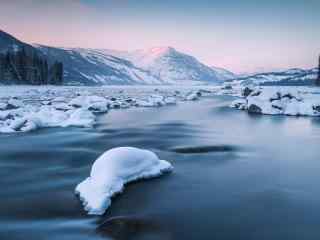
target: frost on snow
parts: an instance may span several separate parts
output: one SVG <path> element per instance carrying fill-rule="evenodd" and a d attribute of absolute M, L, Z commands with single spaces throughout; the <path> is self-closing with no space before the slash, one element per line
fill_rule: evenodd
<path fill-rule="evenodd" d="M 252 88 L 246 87 L 242 92 L 243 98 L 235 100 L 230 106 L 241 110 L 245 110 L 251 113 L 279 115 L 302 116 L 320 116 L 320 93 L 311 91 L 310 87 L 308 91 L 302 91 L 302 88 L 278 88 L 280 87 L 275 88 L 269 87 L 261 88 Z"/>
<path fill-rule="evenodd" d="M 126 183 L 140 179 L 145 179 L 159 176 L 164 173 L 172 170 L 172 166 L 169 162 L 159 159 L 153 152 L 146 150 L 130 147 L 120 147 L 118 148 L 114 148 L 106 152 L 97 159 L 92 166 L 90 176 L 79 184 L 77 186 L 75 190 L 76 194 L 78 194 L 86 211 L 90 214 L 97 215 L 102 215 L 111 204 L 111 197 L 117 193 L 122 192 Z"/>

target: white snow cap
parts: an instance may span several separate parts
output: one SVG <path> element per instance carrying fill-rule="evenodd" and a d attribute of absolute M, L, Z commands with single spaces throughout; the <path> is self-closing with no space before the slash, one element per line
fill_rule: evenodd
<path fill-rule="evenodd" d="M 169 162 L 159 159 L 156 154 L 150 151 L 132 147 L 119 147 L 107 151 L 98 158 L 94 163 L 91 170 L 90 176 L 79 184 L 77 186 L 75 190 L 76 194 L 78 194 L 86 211 L 92 215 L 103 215 L 111 203 L 111 197 L 117 193 L 122 192 L 123 188 L 126 183 L 140 179 L 145 179 L 159 176 L 166 172 L 170 172 L 173 168 Z"/>

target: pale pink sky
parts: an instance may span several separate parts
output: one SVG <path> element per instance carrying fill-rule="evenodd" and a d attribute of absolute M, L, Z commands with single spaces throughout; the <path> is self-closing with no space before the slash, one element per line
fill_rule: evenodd
<path fill-rule="evenodd" d="M 261 12 L 251 15 L 247 13 L 249 5 L 245 9 L 236 11 L 217 2 L 209 11 L 204 6 L 198 7 L 202 2 L 208 4 L 208 1 L 200 1 L 197 6 L 189 5 L 184 8 L 179 5 L 180 1 L 176 1 L 168 10 L 165 6 L 141 5 L 133 1 L 65 0 L 48 1 L 42 0 L 1 0 L 0 15 L 0 28 L 29 43 L 38 43 L 54 46 L 115 49 L 122 50 L 132 50 L 160 46 L 171 46 L 181 51 L 192 55 L 207 64 L 226 68 L 236 72 L 248 72 L 289 68 L 294 67 L 310 68 L 316 65 L 317 56 L 320 51 L 320 32 L 314 30 L 319 17 L 312 19 L 313 15 L 309 18 L 310 14 L 314 14 L 310 9 L 309 15 L 304 16 L 298 13 L 306 9 L 298 9 L 294 20 L 288 20 L 288 15 L 284 12 L 280 12 L 277 16 L 277 11 Z M 215 10 L 214 6 L 222 10 Z M 314 22 L 314 26 L 309 24 Z"/>

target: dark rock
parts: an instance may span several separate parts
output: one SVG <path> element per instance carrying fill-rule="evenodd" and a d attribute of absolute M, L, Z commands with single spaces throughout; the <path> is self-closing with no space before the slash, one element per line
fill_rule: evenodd
<path fill-rule="evenodd" d="M 276 97 L 274 97 L 270 98 L 271 103 L 272 101 L 281 100 L 281 93 L 277 92 L 276 95 Z"/>
<path fill-rule="evenodd" d="M 5 110 L 9 110 L 18 109 L 19 107 L 15 105 L 8 103 Z"/>
<path fill-rule="evenodd" d="M 118 104 L 114 104 L 111 106 L 115 109 L 120 109 L 121 107 L 121 105 L 117 103 Z"/>
<path fill-rule="evenodd" d="M 313 110 L 319 112 L 320 112 L 320 105 L 315 105 L 317 106 L 313 106 Z"/>
<path fill-rule="evenodd" d="M 242 96 L 247 97 L 253 92 L 253 89 L 248 88 L 250 87 L 244 87 L 246 88 L 242 89 Z"/>
<path fill-rule="evenodd" d="M 258 91 L 254 91 L 249 95 L 252 96 L 258 96 L 262 93 L 259 89 Z"/>
<path fill-rule="evenodd" d="M 157 239 L 173 239 L 169 235 L 166 228 L 150 218 L 142 218 L 135 216 L 121 216 L 117 217 L 113 217 L 108 219 L 97 227 L 97 232 L 103 236 L 110 237 L 113 239 L 154 239 L 155 235 Z"/>
<path fill-rule="evenodd" d="M 282 107 L 276 105 L 272 105 L 273 108 L 280 110 L 282 110 Z"/>
<path fill-rule="evenodd" d="M 78 104 L 70 104 L 71 107 L 76 108 L 81 108 L 82 106 Z"/>
<path fill-rule="evenodd" d="M 222 89 L 226 90 L 230 90 L 233 89 L 231 85 L 225 85 L 227 86 L 223 86 Z"/>
<path fill-rule="evenodd" d="M 285 94 L 281 97 L 283 98 L 287 98 L 291 100 L 291 99 L 296 98 L 294 96 L 289 93 Z"/>
<path fill-rule="evenodd" d="M 246 104 L 244 103 L 237 103 L 233 106 L 236 108 L 240 110 L 244 110 L 246 108 Z"/>
<path fill-rule="evenodd" d="M 261 114 L 262 113 L 262 109 L 258 106 L 254 104 L 251 104 L 248 108 L 248 112 L 250 113 Z"/>

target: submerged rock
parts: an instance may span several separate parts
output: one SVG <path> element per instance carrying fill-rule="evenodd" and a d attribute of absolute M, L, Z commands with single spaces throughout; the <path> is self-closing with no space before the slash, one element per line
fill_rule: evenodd
<path fill-rule="evenodd" d="M 107 237 L 111 237 L 113 239 L 138 239 L 136 238 L 143 239 L 171 239 L 170 235 L 166 228 L 155 221 L 151 218 L 135 216 L 119 216 L 117 217 L 112 217 L 108 219 L 101 224 L 97 228 L 97 232 L 102 235 Z"/>

